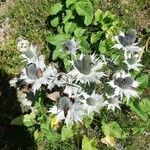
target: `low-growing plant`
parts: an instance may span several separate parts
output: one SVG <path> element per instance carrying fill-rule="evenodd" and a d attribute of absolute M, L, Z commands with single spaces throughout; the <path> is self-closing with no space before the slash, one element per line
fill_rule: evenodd
<path fill-rule="evenodd" d="M 138 46 L 138 39 L 136 31 L 132 29 L 125 32 L 121 32 L 121 21 L 115 19 L 115 16 L 108 11 L 104 13 L 99 9 L 95 11 L 92 0 L 66 0 L 65 3 L 58 2 L 51 7 L 50 16 L 50 24 L 52 31 L 46 40 L 50 43 L 53 63 L 46 64 L 44 55 L 37 53 L 37 47 L 32 45 L 26 40 L 20 39 L 17 44 L 18 49 L 22 54 L 22 58 L 28 63 L 22 71 L 20 76 L 10 81 L 11 85 L 22 88 L 26 86 L 27 90 L 22 101 L 29 102 L 30 109 L 27 113 L 12 120 L 11 124 L 16 125 L 24 125 L 33 129 L 35 140 L 40 141 L 46 139 L 50 142 L 50 149 L 62 149 L 69 144 L 72 149 L 94 150 L 99 149 L 103 143 L 110 147 L 117 147 L 118 141 L 125 140 L 132 133 L 134 134 L 139 133 L 139 128 L 142 128 L 141 133 L 148 132 L 148 124 L 144 126 L 136 124 L 128 127 L 124 126 L 115 115 L 121 115 L 128 119 L 134 116 L 139 117 L 143 122 L 147 122 L 149 118 L 149 107 L 150 103 L 148 99 L 139 97 L 148 85 L 148 75 L 142 72 L 142 67 L 141 60 L 144 49 Z M 29 93 L 32 93 L 32 98 L 30 97 Z M 130 128 L 131 131 L 126 130 Z M 63 63 L 65 68 L 62 67 Z"/>

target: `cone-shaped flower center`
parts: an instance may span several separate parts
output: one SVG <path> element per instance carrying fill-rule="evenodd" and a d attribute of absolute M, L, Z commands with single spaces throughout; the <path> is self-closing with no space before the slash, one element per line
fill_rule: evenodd
<path fill-rule="evenodd" d="M 71 40 L 69 40 L 65 42 L 63 46 L 64 46 L 64 50 L 66 50 L 72 52 L 77 50 L 78 48 L 77 49 L 77 44 L 75 40 L 73 39 Z"/>
<path fill-rule="evenodd" d="M 79 70 L 79 72 L 83 74 L 88 75 L 91 73 L 92 64 L 91 59 L 89 55 L 85 55 L 87 56 L 84 56 L 82 60 L 76 60 L 74 63 L 75 67 Z"/>
<path fill-rule="evenodd" d="M 71 102 L 73 101 L 69 100 L 71 99 L 65 96 L 63 97 L 61 97 L 58 102 L 58 108 L 65 109 L 70 109 L 71 108 L 73 103 Z"/>
<path fill-rule="evenodd" d="M 130 57 L 132 58 L 128 58 L 127 61 L 130 65 L 131 65 L 135 64 L 137 59 L 135 58 L 137 57 Z"/>
<path fill-rule="evenodd" d="M 133 83 L 133 79 L 130 77 L 123 78 L 119 77 L 120 78 L 115 79 L 114 84 L 118 85 L 119 87 L 123 89 L 127 89 L 131 88 Z"/>
<path fill-rule="evenodd" d="M 96 100 L 93 98 L 87 98 L 86 101 L 87 104 L 91 106 L 95 106 L 96 104 Z"/>
<path fill-rule="evenodd" d="M 125 47 L 128 46 L 132 44 L 136 41 L 136 31 L 132 29 L 125 33 L 125 36 L 123 36 L 119 35 L 118 38 L 119 42 Z"/>
<path fill-rule="evenodd" d="M 43 76 L 43 72 L 41 68 L 37 68 L 35 64 L 32 63 L 28 65 L 26 69 L 26 73 L 29 78 L 32 79 L 36 80 L 37 79 Z"/>

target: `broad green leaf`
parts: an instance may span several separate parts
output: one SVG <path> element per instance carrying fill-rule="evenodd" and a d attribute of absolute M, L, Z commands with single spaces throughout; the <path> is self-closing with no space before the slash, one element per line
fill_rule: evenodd
<path fill-rule="evenodd" d="M 95 12 L 94 19 L 94 25 L 98 25 L 96 24 L 101 23 L 103 22 L 103 12 L 99 9 Z"/>
<path fill-rule="evenodd" d="M 67 8 L 79 1 L 80 0 L 66 0 L 66 6 Z"/>
<path fill-rule="evenodd" d="M 140 88 L 144 89 L 145 88 L 148 86 L 149 78 L 147 74 L 142 74 L 141 77 L 137 78 L 137 82 L 138 80 L 140 84 L 139 87 Z"/>
<path fill-rule="evenodd" d="M 81 2 L 76 3 L 76 9 L 77 13 L 81 16 L 82 16 L 86 17 L 84 19 L 84 24 L 87 26 L 91 24 L 93 20 L 93 6 L 91 2 L 89 1 L 79 1 Z"/>
<path fill-rule="evenodd" d="M 79 41 L 81 41 L 80 44 L 80 50 L 84 53 L 89 53 L 91 51 L 90 46 L 90 44 L 85 40 L 87 39 L 83 38 Z"/>
<path fill-rule="evenodd" d="M 139 104 L 135 101 L 129 103 L 130 109 L 134 112 L 140 117 L 141 117 L 142 120 L 147 121 L 148 119 L 148 114 L 141 109 L 140 108 L 138 105 Z"/>
<path fill-rule="evenodd" d="M 62 51 L 60 46 L 57 46 L 55 50 L 53 51 L 52 55 L 52 59 L 55 60 L 59 57 L 60 54 L 61 56 Z"/>
<path fill-rule="evenodd" d="M 109 136 L 117 138 L 125 138 L 125 134 L 117 122 L 105 123 L 103 122 L 102 126 L 102 130 L 106 136 Z"/>
<path fill-rule="evenodd" d="M 96 145 L 97 143 L 95 139 L 89 139 L 88 137 L 84 136 L 84 138 L 82 140 L 82 150 L 96 150 Z"/>
<path fill-rule="evenodd" d="M 139 103 L 139 107 L 142 111 L 147 113 L 150 114 L 150 99 L 141 99 L 143 100 Z"/>
<path fill-rule="evenodd" d="M 28 127 L 31 126 L 33 126 L 35 122 L 35 113 L 29 113 L 31 114 L 22 115 L 17 117 L 11 121 L 12 126 L 13 125 L 17 125 L 21 126 L 24 125 Z"/>
<path fill-rule="evenodd" d="M 99 50 L 103 55 L 107 50 L 106 45 L 106 41 L 100 41 L 99 46 Z"/>
<path fill-rule="evenodd" d="M 69 19 L 74 19 L 74 17 L 71 10 L 66 10 L 66 15 L 63 19 L 63 23 L 65 24 Z"/>
<path fill-rule="evenodd" d="M 102 33 L 103 32 L 98 32 L 96 33 L 92 33 L 91 35 L 91 39 L 90 40 L 92 44 L 96 43 L 99 39 L 100 40 Z"/>
<path fill-rule="evenodd" d="M 65 25 L 65 33 L 68 34 L 72 34 L 77 27 L 75 23 L 71 22 L 67 22 Z"/>
<path fill-rule="evenodd" d="M 54 3 L 56 4 L 52 5 L 50 12 L 50 15 L 55 15 L 60 11 L 62 10 L 63 5 L 60 3 Z"/>
<path fill-rule="evenodd" d="M 85 29 L 83 29 L 79 27 L 80 28 L 78 28 L 74 31 L 74 35 L 78 38 L 79 38 L 85 33 Z"/>
<path fill-rule="evenodd" d="M 53 27 L 57 27 L 59 23 L 59 19 L 60 18 L 56 17 L 52 20 L 51 19 L 51 24 Z"/>
<path fill-rule="evenodd" d="M 66 127 L 68 126 L 63 126 L 61 132 L 61 140 L 64 141 L 72 137 L 73 137 L 73 131 L 71 126 Z"/>
<path fill-rule="evenodd" d="M 47 39 L 47 40 L 50 44 L 58 46 L 59 44 L 61 46 L 63 43 L 64 42 L 70 38 L 70 35 L 68 35 L 63 33 L 61 34 L 56 34 L 58 35 L 50 34 Z"/>

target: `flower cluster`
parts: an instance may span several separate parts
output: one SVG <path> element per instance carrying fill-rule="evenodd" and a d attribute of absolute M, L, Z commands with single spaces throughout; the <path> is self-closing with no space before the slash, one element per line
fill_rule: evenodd
<path fill-rule="evenodd" d="M 68 50 L 68 55 L 74 55 L 70 61 L 71 69 L 67 72 L 62 72 L 58 71 L 57 65 L 53 63 L 46 65 L 44 56 L 37 53 L 37 47 L 31 44 L 26 40 L 19 38 L 17 45 L 18 50 L 22 53 L 22 58 L 27 62 L 27 66 L 23 69 L 21 74 L 18 79 L 25 82 L 27 85 L 31 84 L 31 89 L 34 94 L 40 89 L 42 85 L 45 85 L 50 93 L 49 99 L 56 101 L 53 107 L 52 107 L 47 111 L 52 114 L 56 117 L 57 122 L 63 121 L 67 125 L 72 124 L 75 122 L 83 122 L 84 117 L 88 116 L 92 113 L 99 113 L 102 108 L 107 107 L 108 111 L 110 109 L 114 111 L 116 108 L 120 109 L 120 104 L 123 103 L 123 98 L 126 97 L 128 101 L 132 97 L 139 97 L 139 96 L 136 90 L 139 84 L 131 75 L 130 71 L 133 70 L 139 71 L 139 67 L 141 67 L 140 61 L 140 55 L 139 53 L 143 50 L 137 46 L 136 39 L 136 34 L 135 30 L 131 30 L 126 33 L 121 33 L 115 38 L 118 43 L 113 46 L 113 48 L 123 49 L 124 54 L 124 59 L 123 63 L 125 64 L 127 69 L 123 70 L 119 70 L 112 74 L 108 74 L 106 68 L 109 58 L 105 58 L 105 56 L 99 56 L 94 53 L 90 55 L 88 54 L 78 53 L 78 49 L 80 48 L 80 43 L 77 43 L 75 39 L 68 40 L 64 43 L 64 51 Z M 111 95 L 106 91 L 97 91 L 96 88 L 97 85 L 106 85 L 112 87 L 113 91 Z M 17 82 L 16 77 L 15 80 L 10 82 L 11 83 Z M 94 87 L 90 86 L 94 83 Z M 53 96 L 50 94 L 54 94 Z"/>

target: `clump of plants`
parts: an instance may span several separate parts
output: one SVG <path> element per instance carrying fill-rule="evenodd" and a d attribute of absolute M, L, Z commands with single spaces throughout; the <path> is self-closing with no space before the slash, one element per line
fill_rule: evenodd
<path fill-rule="evenodd" d="M 11 124 L 16 125 L 24 125 L 32 129 L 36 141 L 45 140 L 49 141 L 51 149 L 62 149 L 61 145 L 74 149 L 92 150 L 99 149 L 99 145 L 105 144 L 109 147 L 118 147 L 118 140 L 125 139 L 131 134 L 122 128 L 120 122 L 107 120 L 106 115 L 113 114 L 124 111 L 126 107 L 131 111 L 138 115 L 144 122 L 148 121 L 150 112 L 148 108 L 150 105 L 149 99 L 142 99 L 140 96 L 148 83 L 148 76 L 142 73 L 143 66 L 141 62 L 142 55 L 144 50 L 138 46 L 138 41 L 137 32 L 131 28 L 125 32 L 121 32 L 121 22 L 114 17 L 110 12 L 103 12 L 99 9 L 95 11 L 91 0 L 66 0 L 65 3 L 56 3 L 51 7 L 50 16 L 50 26 L 52 31 L 47 38 L 51 52 L 51 63 L 46 64 L 44 55 L 38 53 L 36 46 L 23 39 L 19 38 L 17 45 L 18 50 L 22 53 L 21 57 L 26 61 L 26 67 L 22 69 L 20 76 L 10 81 L 11 85 L 24 90 L 21 102 L 24 106 L 28 106 L 25 114 L 12 120 Z M 134 126 L 131 130 L 137 134 L 139 128 Z M 141 131 L 147 132 L 147 128 L 145 125 Z"/>

